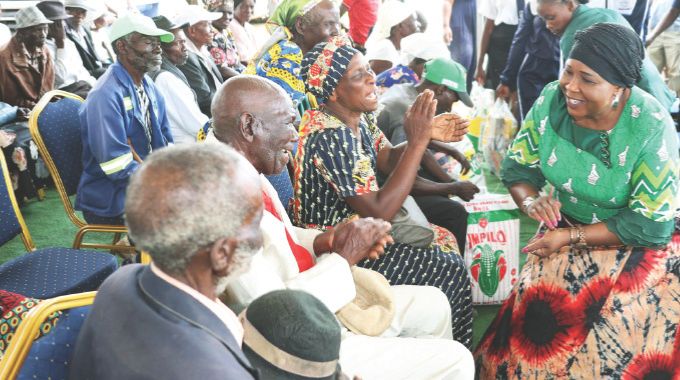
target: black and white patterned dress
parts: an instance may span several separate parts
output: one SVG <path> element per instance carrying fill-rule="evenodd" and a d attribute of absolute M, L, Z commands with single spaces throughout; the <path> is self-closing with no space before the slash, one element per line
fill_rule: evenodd
<path fill-rule="evenodd" d="M 360 124 L 361 140 L 357 139 L 351 130 L 338 119 L 322 111 L 315 110 L 306 112 L 300 125 L 301 133 L 295 167 L 294 184 L 295 196 L 293 209 L 294 223 L 302 227 L 323 229 L 337 224 L 357 213 L 346 203 L 345 198 L 379 190 L 376 178 L 376 155 L 387 141 L 377 126 L 372 115 L 366 115 Z M 438 287 L 447 297 L 451 306 L 453 338 L 470 348 L 472 341 L 472 305 L 470 285 L 463 257 L 453 252 L 444 252 L 437 243 L 428 248 L 420 248 L 398 243 L 387 247 L 386 254 L 376 261 L 363 261 L 358 265 L 381 272 L 393 285 L 426 285 Z"/>

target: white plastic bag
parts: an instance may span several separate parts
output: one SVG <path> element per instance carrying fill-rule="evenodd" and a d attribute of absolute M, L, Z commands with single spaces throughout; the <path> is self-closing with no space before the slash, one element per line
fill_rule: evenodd
<path fill-rule="evenodd" d="M 481 132 L 480 143 L 481 150 L 485 161 L 488 167 L 493 174 L 500 176 L 500 166 L 509 146 L 514 138 L 518 128 L 518 124 L 507 102 L 499 97 L 494 104 L 490 112 L 489 122 L 484 125 Z"/>

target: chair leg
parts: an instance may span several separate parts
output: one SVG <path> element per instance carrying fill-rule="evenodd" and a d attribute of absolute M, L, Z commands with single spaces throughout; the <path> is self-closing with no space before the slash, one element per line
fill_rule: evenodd
<path fill-rule="evenodd" d="M 114 235 L 112 244 L 114 244 L 114 245 L 119 241 L 120 241 L 122 234 L 120 233 L 115 233 Z"/>

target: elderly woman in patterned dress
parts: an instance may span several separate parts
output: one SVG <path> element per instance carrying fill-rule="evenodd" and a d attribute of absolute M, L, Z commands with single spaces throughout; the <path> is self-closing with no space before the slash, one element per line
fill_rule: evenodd
<path fill-rule="evenodd" d="M 272 30 L 272 36 L 262 49 L 248 66 L 245 73 L 261 76 L 271 80 L 283 88 L 290 96 L 296 106 L 305 99 L 305 85 L 300 76 L 300 66 L 304 54 L 315 46 L 318 42 L 326 41 L 329 37 L 338 35 L 339 29 L 339 10 L 331 0 L 283 0 L 277 7 L 267 24 Z"/>
<path fill-rule="evenodd" d="M 302 63 L 302 75 L 309 91 L 321 105 L 320 110 L 307 111 L 303 117 L 294 177 L 295 197 L 293 211 L 295 224 L 309 228 L 327 228 L 356 215 L 392 220 L 411 190 L 423 154 L 431 138 L 433 120 L 436 104 L 431 91 L 427 91 L 416 100 L 405 120 L 408 142 L 394 148 L 378 129 L 372 113 L 378 106 L 375 77 L 363 55 L 352 47 L 348 39 L 337 37 L 328 42 L 316 45 L 305 57 Z M 452 241 L 446 248 L 450 251 L 444 254 L 437 243 L 423 249 L 400 243 L 387 246 L 385 256 L 375 261 L 363 261 L 358 265 L 381 272 L 393 285 L 402 284 L 428 285 L 440 288 L 447 296 L 451 305 L 453 338 L 470 347 L 472 335 L 472 312 L 470 286 L 464 262 L 459 254 L 453 235 L 449 234 Z M 377 186 L 376 175 L 378 170 L 391 174 L 381 189 Z"/>
<path fill-rule="evenodd" d="M 676 240 L 669 246 L 674 228 L 675 198 L 678 191 L 678 141 L 671 117 L 657 100 L 634 85 L 640 78 L 644 49 L 637 35 L 630 28 L 602 22 L 576 34 L 574 44 L 559 81 L 549 84 L 535 103 L 509 151 L 502 168 L 503 181 L 522 210 L 545 226 L 523 251 L 531 254 L 509 298 L 504 304 L 477 349 L 476 356 L 481 378 L 522 378 L 619 379 L 676 378 L 680 371 L 680 256 Z M 544 195 L 538 194 L 547 182 L 553 190 Z"/>

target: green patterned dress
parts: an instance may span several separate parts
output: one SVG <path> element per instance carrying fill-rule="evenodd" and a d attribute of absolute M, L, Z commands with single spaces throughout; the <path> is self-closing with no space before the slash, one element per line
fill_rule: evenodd
<path fill-rule="evenodd" d="M 574 222 L 584 224 L 603 222 L 627 246 L 564 250 L 553 258 L 529 257 L 509 298 L 504 304 L 475 352 L 480 378 L 561 378 L 592 379 L 607 378 L 644 379 L 647 375 L 672 374 L 680 377 L 680 254 L 678 237 L 673 235 L 678 181 L 678 144 L 676 132 L 670 116 L 658 102 L 644 91 L 634 87 L 615 127 L 608 132 L 590 130 L 575 125 L 567 112 L 564 97 L 556 81 L 547 86 L 534 105 L 504 160 L 502 174 L 506 186 L 521 182 L 541 188 L 549 182 L 562 205 L 562 215 Z"/>

